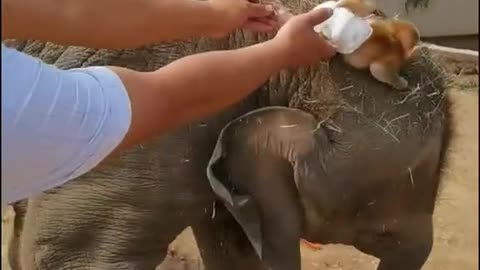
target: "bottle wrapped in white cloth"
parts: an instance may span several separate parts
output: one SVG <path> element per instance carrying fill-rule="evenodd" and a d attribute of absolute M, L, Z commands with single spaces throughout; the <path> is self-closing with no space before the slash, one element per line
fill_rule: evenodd
<path fill-rule="evenodd" d="M 372 34 L 372 29 L 369 23 L 363 18 L 355 15 L 347 9 L 342 7 L 336 7 L 336 1 L 327 1 L 315 7 L 314 9 L 327 8 L 333 9 L 333 13 L 331 17 L 322 23 L 314 27 L 314 29 L 317 33 L 321 33 L 336 49 L 340 54 L 350 54 L 360 47 Z"/>

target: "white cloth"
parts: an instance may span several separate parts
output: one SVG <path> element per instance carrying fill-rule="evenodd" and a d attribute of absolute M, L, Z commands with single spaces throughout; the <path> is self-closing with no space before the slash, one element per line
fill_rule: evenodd
<path fill-rule="evenodd" d="M 329 8 L 333 9 L 333 14 L 329 19 L 314 27 L 314 29 L 317 33 L 321 33 L 329 40 L 339 53 L 344 54 L 348 54 L 353 52 L 361 46 L 372 34 L 372 29 L 369 23 L 363 18 L 355 15 L 347 9 L 342 7 L 336 7 L 336 1 L 327 1 L 315 7 L 314 9 L 325 8 Z"/>
<path fill-rule="evenodd" d="M 62 70 L 16 50 L 5 47 L 2 43 L 1 100 L 1 155 L 2 208 L 6 204 L 28 197 L 62 184 L 87 172 L 100 163 L 123 139 L 130 125 L 131 119 L 130 99 L 123 84 L 115 73 L 104 67 L 96 67 Z"/>

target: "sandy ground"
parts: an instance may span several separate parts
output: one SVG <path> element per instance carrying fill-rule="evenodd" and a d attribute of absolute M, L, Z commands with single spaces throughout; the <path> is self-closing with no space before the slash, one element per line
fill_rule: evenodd
<path fill-rule="evenodd" d="M 435 239 L 434 248 L 423 270 L 473 270 L 479 268 L 478 253 L 478 153 L 479 149 L 478 120 L 479 101 L 478 92 L 478 75 L 467 75 L 458 77 L 451 93 L 453 99 L 456 123 L 456 133 L 450 155 L 450 163 L 445 172 L 442 189 L 435 215 Z M 351 247 L 336 245 L 330 245 L 316 251 L 305 248 L 302 251 L 304 270 L 376 270 L 377 259 L 363 254 Z M 199 270 L 203 269 L 191 231 L 187 228 L 170 247 L 176 250 L 177 256 L 168 258 L 156 270 Z M 8 232 L 7 227 L 11 222 L 11 215 L 8 215 L 6 220 L 2 221 L 2 269 L 6 269 L 7 264 L 4 237 Z"/>

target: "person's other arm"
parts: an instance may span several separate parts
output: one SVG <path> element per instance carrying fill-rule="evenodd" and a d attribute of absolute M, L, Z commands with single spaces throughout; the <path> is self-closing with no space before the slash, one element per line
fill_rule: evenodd
<path fill-rule="evenodd" d="M 24 39 L 32 39 L 53 42 L 66 45 L 84 46 L 94 48 L 120 48 L 135 47 L 151 43 L 202 36 L 210 36 L 223 35 L 239 27 L 249 27 L 253 30 L 260 31 L 269 31 L 274 28 L 269 22 L 261 19 L 272 14 L 272 10 L 263 5 L 250 3 L 246 0 L 211 0 L 207 1 L 191 0 L 2 0 L 2 40 L 7 38 Z M 261 21 L 250 21 L 256 18 Z"/>

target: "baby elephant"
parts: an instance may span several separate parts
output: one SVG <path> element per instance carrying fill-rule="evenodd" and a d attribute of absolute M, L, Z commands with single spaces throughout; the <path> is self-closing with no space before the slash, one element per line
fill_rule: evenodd
<path fill-rule="evenodd" d="M 300 270 L 300 255 L 299 242 L 301 238 L 318 243 L 338 243 L 352 245 L 364 252 L 380 258 L 379 270 L 420 270 L 432 249 L 432 217 L 447 136 L 439 130 L 424 138 L 412 139 L 402 145 L 388 141 L 374 125 L 365 126 L 353 136 L 348 134 L 339 135 L 327 127 L 320 125 L 311 114 L 297 109 L 282 107 L 268 107 L 249 113 L 233 121 L 222 131 L 207 171 L 212 187 L 245 230 L 257 253 L 271 270 Z M 335 123 L 344 131 L 359 127 L 347 116 Z"/>
<path fill-rule="evenodd" d="M 377 270 L 420 270 L 430 253 L 433 242 L 432 218 L 440 180 L 452 134 L 450 103 L 446 90 L 446 80 L 439 79 L 423 85 L 422 78 L 433 76 L 443 77 L 440 70 L 431 60 L 426 49 L 420 49 L 413 62 L 408 63 L 405 75 L 421 87 L 416 93 L 402 94 L 389 88 L 379 89 L 380 82 L 356 83 L 366 75 L 353 68 L 348 68 L 338 59 L 333 60 L 318 73 L 317 82 L 306 83 L 292 97 L 288 106 L 270 106 L 251 111 L 231 121 L 221 131 L 207 169 L 207 175 L 214 191 L 242 227 L 259 257 L 271 270 L 300 270 L 299 239 L 321 244 L 336 243 L 350 245 L 381 260 Z M 332 76 L 333 86 L 322 76 Z"/>

